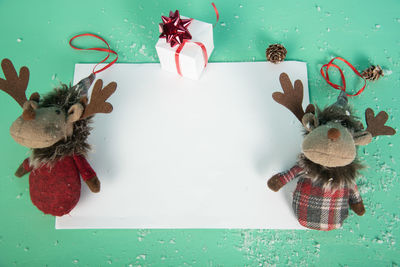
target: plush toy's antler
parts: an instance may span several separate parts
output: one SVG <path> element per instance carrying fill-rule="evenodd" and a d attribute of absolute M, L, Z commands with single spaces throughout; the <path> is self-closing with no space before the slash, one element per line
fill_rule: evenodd
<path fill-rule="evenodd" d="M 280 82 L 284 93 L 278 92 L 274 92 L 272 96 L 275 101 L 289 109 L 298 119 L 301 123 L 304 114 L 309 112 L 314 113 L 316 108 L 311 104 L 308 105 L 305 113 L 302 106 L 303 96 L 303 86 L 301 80 L 296 80 L 293 87 L 289 77 L 286 73 L 281 73 L 280 78 Z"/>
<path fill-rule="evenodd" d="M 116 91 L 117 84 L 114 82 L 109 83 L 107 86 L 102 89 L 103 85 L 102 79 L 98 79 L 100 80 L 97 80 L 93 88 L 93 90 L 91 96 L 90 102 L 85 108 L 84 114 L 82 115 L 81 119 L 86 118 L 93 115 L 97 113 L 109 113 L 113 110 L 113 106 L 109 103 L 105 101 Z"/>
<path fill-rule="evenodd" d="M 387 113 L 383 111 L 379 112 L 377 116 L 375 118 L 374 112 L 371 108 L 367 108 L 365 112 L 367 127 L 366 131 L 368 131 L 372 136 L 373 137 L 381 135 L 393 135 L 397 132 L 391 127 L 385 125 L 388 119 L 388 115 Z"/>
<path fill-rule="evenodd" d="M 22 107 L 27 100 L 25 92 L 26 92 L 27 87 L 29 80 L 29 69 L 26 67 L 21 67 L 19 77 L 12 63 L 9 59 L 3 59 L 1 63 L 2 68 L 6 79 L 0 79 L 0 89 L 8 94 L 15 99 L 18 104 Z"/>

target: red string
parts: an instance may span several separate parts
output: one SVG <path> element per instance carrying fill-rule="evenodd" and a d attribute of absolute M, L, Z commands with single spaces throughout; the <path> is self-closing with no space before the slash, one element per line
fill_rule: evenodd
<path fill-rule="evenodd" d="M 110 48 L 109 44 L 101 37 L 94 34 L 89 33 L 85 33 L 85 34 L 76 35 L 70 39 L 69 44 L 73 49 L 80 50 L 90 50 L 103 52 L 107 52 L 108 54 L 104 59 L 95 65 L 92 71 L 95 74 L 100 72 L 108 68 L 114 64 L 117 60 L 118 58 L 118 54 Z M 84 37 L 82 36 L 87 36 L 94 37 L 104 42 L 107 46 L 107 48 L 94 47 L 90 48 L 79 48 L 73 45 L 72 42 L 75 39 L 79 37 Z M 105 66 L 99 70 L 95 71 L 96 67 L 100 64 L 104 62 L 110 57 L 110 53 L 115 54 L 116 58 Z"/>
<path fill-rule="evenodd" d="M 213 2 L 211 3 L 213 7 L 216 14 L 216 21 L 213 26 L 214 27 L 215 27 L 219 20 L 219 13 L 217 9 L 215 4 Z"/>
<path fill-rule="evenodd" d="M 203 43 L 199 42 L 193 42 L 196 44 L 200 46 L 202 50 L 203 54 L 204 62 L 205 62 L 204 67 L 206 67 L 208 62 L 208 56 L 206 48 Z"/>
<path fill-rule="evenodd" d="M 335 57 L 328 63 L 322 66 L 320 72 L 321 70 L 321 75 L 322 75 L 326 82 L 334 88 L 345 92 L 347 96 L 352 97 L 352 96 L 356 96 L 362 93 L 364 90 L 366 86 L 366 80 L 356 69 L 353 65 L 346 60 L 340 57 Z M 342 61 L 350 67 L 357 76 L 361 77 L 364 81 L 364 86 L 356 93 L 352 95 L 346 93 L 346 83 L 345 78 L 343 72 L 340 67 L 334 64 L 333 61 L 337 59 Z M 333 67 L 338 69 L 339 70 L 342 82 L 343 85 L 341 85 L 335 84 L 330 81 L 328 71 L 330 67 Z"/>
<path fill-rule="evenodd" d="M 182 50 L 186 41 L 183 41 L 179 46 L 175 52 L 175 60 L 177 72 L 181 77 L 182 75 L 179 61 L 179 57 L 180 53 Z"/>
<path fill-rule="evenodd" d="M 199 42 L 193 42 L 188 40 L 184 40 L 179 46 L 175 52 L 175 60 L 177 72 L 181 77 L 182 75 L 180 65 L 179 56 L 182 50 L 186 43 L 190 43 L 197 44 L 202 49 L 205 65 L 204 63 L 204 67 L 206 67 L 208 62 L 208 56 L 206 48 L 203 43 Z"/>
<path fill-rule="evenodd" d="M 205 65 L 204 63 L 204 67 L 206 67 L 208 62 L 208 56 L 206 48 L 203 43 L 199 42 L 193 42 L 189 40 L 185 39 L 179 46 L 175 52 L 175 60 L 177 72 L 180 76 L 182 76 L 179 59 L 180 54 L 182 50 L 186 43 L 193 43 L 198 45 L 202 49 Z M 215 26 L 219 20 L 219 13 L 214 3 L 211 3 L 213 7 L 216 14 L 216 21 L 213 27 L 215 27 Z"/>

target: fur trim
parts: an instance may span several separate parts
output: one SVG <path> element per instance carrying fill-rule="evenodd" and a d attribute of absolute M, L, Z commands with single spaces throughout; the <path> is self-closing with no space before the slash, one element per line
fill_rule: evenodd
<path fill-rule="evenodd" d="M 356 183 L 356 179 L 359 174 L 359 171 L 365 167 L 356 158 L 351 164 L 341 167 L 326 167 L 313 162 L 310 160 L 302 153 L 299 157 L 298 164 L 303 169 L 303 173 L 312 180 L 313 184 L 319 185 L 328 190 L 333 190 L 345 187 L 345 186 L 350 187 L 354 186 Z"/>
<path fill-rule="evenodd" d="M 78 121 L 74 123 L 73 134 L 65 139 L 58 142 L 50 147 L 37 149 L 32 149 L 32 153 L 30 159 L 31 164 L 34 168 L 44 164 L 52 165 L 53 162 L 56 161 L 65 156 L 71 156 L 75 154 L 86 156 L 91 147 L 87 142 L 87 138 L 89 135 L 92 128 L 89 126 L 92 116 Z M 70 86 L 62 84 L 60 88 L 55 88 L 52 92 L 45 96 L 39 104 L 39 107 L 45 107 L 56 106 L 63 110 L 67 114 L 70 107 L 79 101 L 81 96 L 81 90 L 75 90 Z"/>
<path fill-rule="evenodd" d="M 320 110 L 317 105 L 316 110 L 316 118 L 318 119 L 319 125 L 323 125 L 329 122 L 334 121 L 340 122 L 343 126 L 347 128 L 352 133 L 360 131 L 363 129 L 363 125 L 358 117 L 352 115 L 352 110 L 348 107 L 345 109 L 336 105 L 332 105 Z"/>

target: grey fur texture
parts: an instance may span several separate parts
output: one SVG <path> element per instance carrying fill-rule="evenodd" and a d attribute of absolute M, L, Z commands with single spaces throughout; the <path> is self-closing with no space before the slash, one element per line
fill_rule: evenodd
<path fill-rule="evenodd" d="M 313 162 L 304 156 L 304 153 L 299 155 L 298 165 L 303 168 L 303 171 L 306 176 L 312 180 L 313 184 L 317 185 L 321 185 L 323 188 L 331 190 L 342 188 L 346 186 L 350 187 L 356 183 L 356 179 L 359 174 L 359 171 L 365 167 L 359 162 L 357 158 L 350 164 L 342 167 L 326 167 Z"/>
<path fill-rule="evenodd" d="M 321 111 L 317 105 L 316 108 L 316 117 L 319 121 L 319 125 L 323 125 L 331 121 L 338 121 L 352 133 L 360 131 L 363 129 L 363 125 L 358 117 L 352 115 L 352 111 L 349 107 L 343 108 L 336 105 L 332 105 L 327 107 L 322 110 Z"/>

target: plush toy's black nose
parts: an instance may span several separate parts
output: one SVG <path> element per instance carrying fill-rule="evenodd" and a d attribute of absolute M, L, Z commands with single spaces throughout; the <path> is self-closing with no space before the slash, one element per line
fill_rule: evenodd
<path fill-rule="evenodd" d="M 341 131 L 336 128 L 331 128 L 330 130 L 329 128 L 327 135 L 330 140 L 335 141 L 339 139 L 341 134 L 340 132 Z"/>

